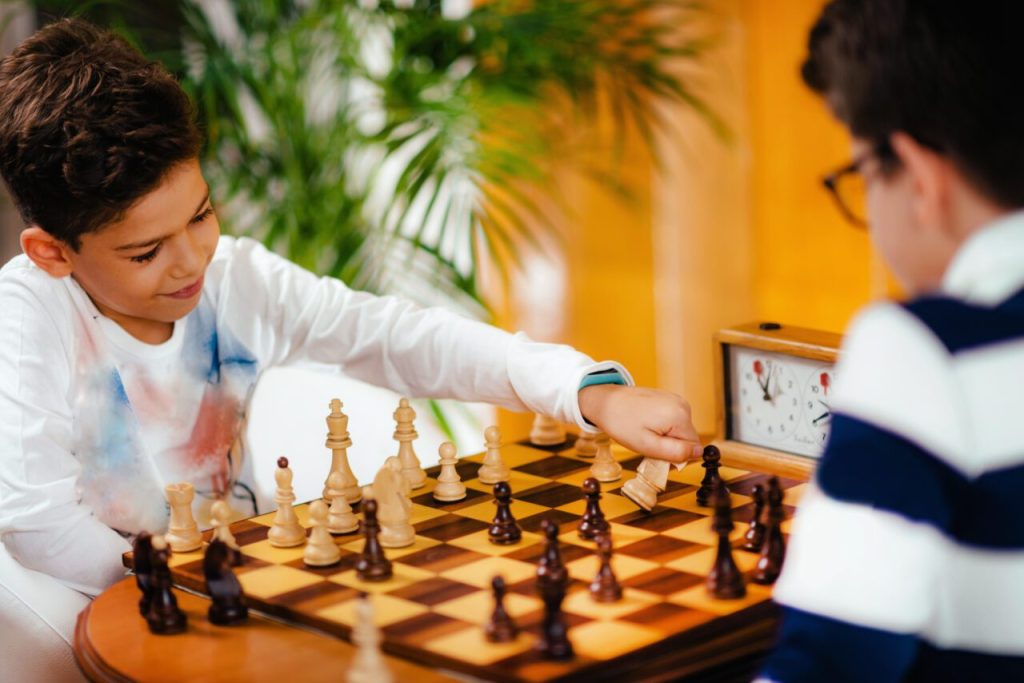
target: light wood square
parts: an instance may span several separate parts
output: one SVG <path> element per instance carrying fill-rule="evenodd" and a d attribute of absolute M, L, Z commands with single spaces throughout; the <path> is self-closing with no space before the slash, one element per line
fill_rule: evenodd
<path fill-rule="evenodd" d="M 493 520 L 496 512 L 496 505 L 492 499 L 481 503 L 452 511 L 451 513 L 489 523 Z M 516 519 L 524 519 L 538 513 L 546 512 L 550 508 L 521 500 L 513 500 L 510 505 L 510 510 Z"/>
<path fill-rule="evenodd" d="M 611 519 L 639 511 L 640 509 L 637 505 L 625 497 L 618 495 L 605 495 L 601 497 L 600 506 L 606 518 Z M 583 499 L 574 501 L 558 507 L 557 509 L 574 514 L 584 515 L 587 500 Z"/>
<path fill-rule="evenodd" d="M 505 555 L 522 549 L 528 546 L 541 542 L 542 536 L 530 532 L 522 531 L 522 538 L 518 543 L 503 545 L 490 542 L 487 528 L 469 535 L 449 540 L 448 545 L 459 547 L 482 554 L 497 556 Z"/>
<path fill-rule="evenodd" d="M 329 577 L 328 580 L 335 583 L 351 587 L 367 593 L 385 593 L 402 588 L 435 575 L 430 571 L 395 562 L 392 566 L 393 570 L 393 576 L 385 581 L 363 581 L 359 578 L 355 569 L 347 570 Z"/>
<path fill-rule="evenodd" d="M 710 516 L 714 509 L 710 506 L 702 506 L 698 505 L 696 498 L 697 491 L 695 490 L 667 500 L 659 500 L 659 505 L 706 515 Z M 747 496 L 731 492 L 730 496 L 731 506 L 735 508 L 751 502 L 751 499 Z"/>
<path fill-rule="evenodd" d="M 780 530 L 785 534 L 791 534 L 794 519 L 787 519 L 782 522 L 780 526 Z"/>
<path fill-rule="evenodd" d="M 433 611 L 453 618 L 481 625 L 485 625 L 490 619 L 494 609 L 494 599 L 490 590 L 482 590 L 433 606 Z M 543 608 L 543 604 L 539 599 L 510 592 L 505 595 L 504 604 L 506 610 L 514 619 Z"/>
<path fill-rule="evenodd" d="M 522 632 L 515 641 L 507 643 L 492 643 L 486 640 L 483 628 L 474 627 L 458 631 L 431 641 L 424 645 L 425 649 L 430 650 L 451 658 L 480 666 L 486 666 L 530 650 L 534 645 L 536 639 L 533 635 Z"/>
<path fill-rule="evenodd" d="M 571 629 L 569 634 L 576 654 L 599 660 L 608 660 L 651 644 L 662 639 L 664 634 L 654 629 L 626 622 L 618 622 L 598 620 Z"/>
<path fill-rule="evenodd" d="M 550 457 L 552 454 L 549 452 L 515 443 L 510 443 L 501 447 L 501 454 L 503 462 L 510 468 L 518 467 Z"/>
<path fill-rule="evenodd" d="M 273 564 L 284 564 L 294 560 L 303 558 L 304 552 L 305 544 L 288 548 L 280 548 L 272 546 L 268 540 L 264 539 L 265 540 L 243 546 L 242 545 L 241 550 L 243 554 L 257 558 Z"/>
<path fill-rule="evenodd" d="M 690 554 L 665 563 L 666 567 L 680 571 L 704 576 L 712 569 L 717 551 L 717 547 L 711 547 Z M 759 558 L 758 554 L 733 549 L 733 560 L 742 572 L 746 572 L 755 568 Z"/>
<path fill-rule="evenodd" d="M 682 470 L 677 470 L 670 467 L 669 480 L 696 486 L 699 486 L 707 470 L 702 467 L 702 461 L 691 461 L 686 464 Z M 727 482 L 731 481 L 750 474 L 748 471 L 723 466 L 719 468 L 719 476 Z"/>
<path fill-rule="evenodd" d="M 441 542 L 424 536 L 416 535 L 412 545 L 401 548 L 384 548 L 385 555 L 388 559 L 393 560 L 415 552 L 439 545 Z M 356 539 L 342 546 L 343 549 L 358 553 L 361 553 L 365 544 L 365 538 L 360 536 Z"/>
<path fill-rule="evenodd" d="M 582 488 L 582 485 L 585 480 L 593 476 L 588 469 L 583 469 L 556 480 L 561 483 Z M 624 471 L 624 476 L 613 482 L 600 482 L 601 491 L 612 491 L 621 488 L 628 479 L 633 477 L 627 475 Z M 577 458 L 584 462 L 593 462 L 593 458 Z"/>
<path fill-rule="evenodd" d="M 429 611 L 427 607 L 413 602 L 387 595 L 370 593 L 369 597 L 373 610 L 374 623 L 380 628 L 424 613 Z M 356 612 L 357 600 L 352 599 L 327 607 L 316 612 L 318 616 L 340 623 L 353 626 L 357 623 L 357 616 Z"/>
<path fill-rule="evenodd" d="M 325 580 L 316 574 L 287 566 L 279 566 L 275 565 L 261 568 L 238 574 L 238 579 L 245 594 L 260 598 L 268 598 L 312 585 Z"/>
<path fill-rule="evenodd" d="M 410 523 L 415 525 L 421 522 L 448 514 L 445 510 L 434 508 L 416 503 L 413 503 L 410 518 Z M 426 489 L 420 489 L 413 493 L 417 496 Z"/>
<path fill-rule="evenodd" d="M 541 485 L 548 483 L 550 479 L 545 478 L 511 469 L 508 482 L 514 497 L 519 494 Z M 477 478 L 473 478 L 464 482 L 466 487 L 489 494 L 493 494 L 493 484 L 486 484 L 482 482 Z M 511 466 L 507 462 L 506 465 Z"/>
<path fill-rule="evenodd" d="M 654 532 L 623 524 L 611 523 L 611 536 L 613 541 L 614 547 L 623 547 L 636 541 L 648 538 L 657 534 Z M 560 535 L 559 539 L 564 542 L 589 548 L 594 548 L 596 544 L 592 541 L 586 540 L 580 538 L 576 530 L 572 530 Z"/>
<path fill-rule="evenodd" d="M 747 593 L 744 598 L 733 600 L 722 600 L 711 597 L 702 583 L 669 596 L 668 601 L 677 604 L 722 616 L 734 613 L 768 599 L 772 593 L 770 588 L 756 584 L 748 583 L 746 587 Z"/>
<path fill-rule="evenodd" d="M 630 578 L 656 568 L 661 565 L 652 561 L 621 554 L 613 554 L 611 561 L 612 568 L 615 575 L 620 582 L 626 581 Z M 595 554 L 572 561 L 566 565 L 572 577 L 588 583 L 595 577 L 600 565 L 598 558 Z"/>
<path fill-rule="evenodd" d="M 620 618 L 661 601 L 658 597 L 646 592 L 626 588 L 620 600 L 610 603 L 596 602 L 588 590 L 580 590 L 572 592 L 566 599 L 562 606 L 565 611 L 595 619 L 611 620 Z"/>
<path fill-rule="evenodd" d="M 529 563 L 505 557 L 489 557 L 443 572 L 440 576 L 481 588 L 489 588 L 494 575 L 501 575 L 507 584 L 513 584 L 531 577 L 535 575 L 536 571 L 535 567 Z"/>
<path fill-rule="evenodd" d="M 809 484 L 803 483 L 784 490 L 783 504 L 798 507 L 803 497 L 809 486 Z"/>
<path fill-rule="evenodd" d="M 710 546 L 717 546 L 718 536 L 711 528 L 712 521 L 710 516 L 703 519 L 696 520 L 662 532 L 663 535 L 674 538 Z M 740 539 L 746 532 L 749 525 L 741 523 L 736 525 L 730 535 L 730 539 L 734 541 Z"/>

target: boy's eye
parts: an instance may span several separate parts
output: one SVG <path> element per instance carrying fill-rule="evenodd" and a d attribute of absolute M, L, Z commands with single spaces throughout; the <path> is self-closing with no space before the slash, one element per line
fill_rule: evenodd
<path fill-rule="evenodd" d="M 134 262 L 140 263 L 144 263 L 152 260 L 156 256 L 160 249 L 160 244 L 159 244 L 151 250 L 142 254 L 134 256 L 129 259 Z"/>
<path fill-rule="evenodd" d="M 195 224 L 203 221 L 211 215 L 213 214 L 213 210 L 212 205 L 196 216 L 191 220 L 191 223 Z"/>

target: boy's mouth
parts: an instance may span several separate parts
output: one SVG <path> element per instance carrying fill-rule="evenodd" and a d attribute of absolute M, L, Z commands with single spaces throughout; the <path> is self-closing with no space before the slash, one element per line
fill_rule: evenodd
<path fill-rule="evenodd" d="M 204 280 L 204 276 L 200 276 L 196 282 L 181 289 L 171 293 L 164 295 L 170 298 L 179 299 L 187 299 L 193 297 L 201 291 Z"/>

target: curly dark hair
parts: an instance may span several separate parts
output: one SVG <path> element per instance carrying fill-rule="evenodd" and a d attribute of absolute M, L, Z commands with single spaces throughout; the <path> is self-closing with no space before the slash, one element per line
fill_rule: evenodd
<path fill-rule="evenodd" d="M 48 25 L 24 41 L 0 63 L 0 172 L 26 225 L 36 225 L 78 250 L 81 236 L 119 219 L 127 209 L 156 187 L 172 168 L 199 155 L 201 140 L 190 101 L 173 76 L 160 65 L 148 60 L 120 37 L 80 19 L 64 19 Z"/>
<path fill-rule="evenodd" d="M 900 131 L 949 158 L 978 190 L 1004 207 L 1024 207 L 1024 90 L 1017 81 L 1021 58 L 1019 30 L 1024 23 L 1024 2 L 1015 0 L 831 0 L 809 33 L 808 54 L 801 73 L 806 84 L 826 98 L 836 116 L 847 125 L 852 134 L 884 150 L 892 133 Z"/>

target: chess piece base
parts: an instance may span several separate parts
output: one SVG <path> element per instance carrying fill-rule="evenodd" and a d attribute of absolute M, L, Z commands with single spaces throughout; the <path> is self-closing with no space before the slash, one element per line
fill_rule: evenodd
<path fill-rule="evenodd" d="M 651 511 L 657 503 L 657 498 L 658 490 L 639 476 L 626 482 L 621 489 L 621 493 L 644 510 Z"/>
<path fill-rule="evenodd" d="M 484 466 L 478 470 L 478 479 L 481 483 L 491 485 L 495 484 L 501 481 L 508 481 L 511 474 L 509 468 L 499 468 L 491 469 Z"/>
<path fill-rule="evenodd" d="M 444 483 L 439 483 L 433 493 L 433 498 L 440 502 L 456 502 L 464 499 L 467 495 L 465 488 L 459 484 L 453 486 L 449 486 Z"/>
<path fill-rule="evenodd" d="M 306 536 L 305 531 L 301 526 L 296 529 L 282 529 L 272 528 L 268 534 L 268 541 L 271 546 L 281 548 L 286 548 L 295 547 L 303 544 L 306 540 Z"/>
<path fill-rule="evenodd" d="M 239 624 L 247 621 L 248 613 L 248 608 L 244 605 L 234 605 L 223 607 L 213 604 L 208 611 L 208 618 L 211 623 L 220 626 L 230 626 Z"/>
<path fill-rule="evenodd" d="M 168 532 L 165 536 L 168 545 L 174 553 L 183 553 L 198 550 L 203 546 L 202 536 L 196 529 L 194 533 L 186 533 Z"/>
<path fill-rule="evenodd" d="M 610 463 L 596 463 L 592 465 L 590 471 L 591 475 L 599 481 L 604 483 L 617 481 L 621 478 L 622 466 L 617 462 L 614 461 Z"/>
<path fill-rule="evenodd" d="M 358 531 L 360 527 L 359 520 L 353 516 L 351 520 L 343 520 L 333 524 L 329 522 L 327 528 L 328 531 L 333 535 L 345 535 L 354 533 Z"/>
<path fill-rule="evenodd" d="M 386 548 L 400 548 L 407 547 L 414 544 L 415 538 L 415 531 L 411 525 L 407 525 L 397 528 L 390 528 L 382 526 L 379 536 L 380 545 Z"/>

